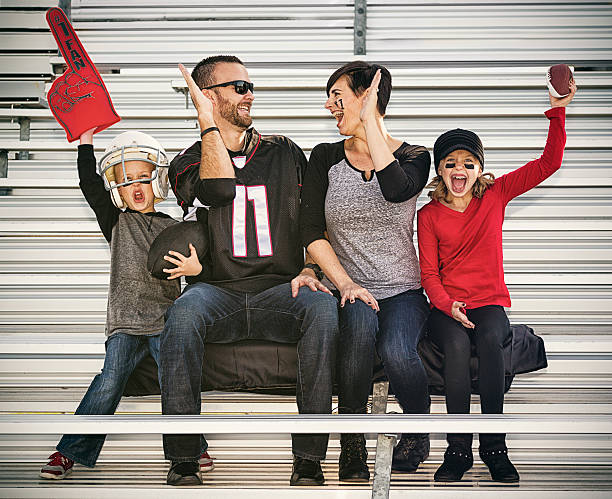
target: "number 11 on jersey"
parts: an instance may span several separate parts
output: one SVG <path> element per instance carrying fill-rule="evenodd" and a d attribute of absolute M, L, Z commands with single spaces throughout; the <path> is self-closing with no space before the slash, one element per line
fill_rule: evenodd
<path fill-rule="evenodd" d="M 233 257 L 247 257 L 246 228 L 246 218 L 248 201 L 252 201 L 253 206 L 258 252 L 259 257 L 271 256 L 273 254 L 270 230 L 266 188 L 264 185 L 254 186 L 250 186 L 236 185 L 236 195 L 233 206 L 233 224 L 232 228 L 233 246 Z"/>

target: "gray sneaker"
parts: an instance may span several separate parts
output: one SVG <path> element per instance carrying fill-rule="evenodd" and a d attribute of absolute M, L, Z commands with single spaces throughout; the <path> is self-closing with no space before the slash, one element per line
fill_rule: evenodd
<path fill-rule="evenodd" d="M 184 486 L 201 485 L 203 484 L 199 461 L 191 461 L 187 462 L 172 462 L 170 469 L 167 476 L 167 484 L 174 486 Z"/>

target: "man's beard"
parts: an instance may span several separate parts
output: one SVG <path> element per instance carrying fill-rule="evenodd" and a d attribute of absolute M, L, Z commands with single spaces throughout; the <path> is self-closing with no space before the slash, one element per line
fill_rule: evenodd
<path fill-rule="evenodd" d="M 233 105 L 229 100 L 225 99 L 217 92 L 218 102 L 218 111 L 221 117 L 222 117 L 231 124 L 239 128 L 248 129 L 252 123 L 252 119 L 250 115 L 246 116 L 241 116 L 238 112 L 237 105 Z"/>

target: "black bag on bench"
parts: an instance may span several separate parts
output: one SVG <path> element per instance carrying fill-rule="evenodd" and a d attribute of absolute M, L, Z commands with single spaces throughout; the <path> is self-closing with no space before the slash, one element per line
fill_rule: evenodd
<path fill-rule="evenodd" d="M 202 391 L 242 391 L 264 393 L 294 395 L 297 369 L 296 344 L 275 343 L 259 340 L 246 340 L 229 344 L 207 344 L 203 361 Z M 547 364 L 544 342 L 532 329 L 524 325 L 511 326 L 512 334 L 504 348 L 506 370 L 505 391 L 509 389 L 515 375 L 545 368 Z M 137 367 L 128 380 L 124 393 L 127 396 L 160 394 L 157 375 L 157 367 L 151 356 L 147 356 Z M 442 372 L 443 354 L 425 337 L 419 345 L 419 353 L 423 361 L 429 380 L 429 389 L 432 394 L 444 394 L 444 382 Z M 478 394 L 478 361 L 473 350 L 471 364 L 472 392 Z M 379 361 L 373 377 L 374 382 L 384 378 L 384 369 Z"/>

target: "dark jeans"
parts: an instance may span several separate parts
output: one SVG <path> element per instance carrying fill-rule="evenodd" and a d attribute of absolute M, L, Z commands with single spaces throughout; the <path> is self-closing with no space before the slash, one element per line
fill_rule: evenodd
<path fill-rule="evenodd" d="M 152 335 L 131 335 L 123 333 L 115 333 L 106 340 L 105 346 L 106 352 L 103 369 L 100 374 L 95 376 L 75 413 L 79 415 L 110 415 L 114 413 L 119 403 L 126 384 L 130 375 L 141 360 L 149 353 L 159 365 L 160 334 Z M 72 460 L 89 467 L 93 467 L 97 460 L 107 435 L 74 435 L 70 434 L 63 436 L 55 449 Z M 200 453 L 205 451 L 207 447 L 207 441 L 201 436 Z"/>
<path fill-rule="evenodd" d="M 503 344 L 511 333 L 509 322 L 503 307 L 494 305 L 467 310 L 467 317 L 475 325 L 475 329 L 467 329 L 457 321 L 437 309 L 432 310 L 429 320 L 429 337 L 444 353 L 444 375 L 446 390 L 446 405 L 448 414 L 469 414 L 471 391 L 470 366 L 471 344 L 475 344 L 479 363 L 479 388 L 481 404 L 481 413 L 486 414 L 503 414 L 504 384 L 505 368 L 503 354 Z M 480 450 L 496 450 L 505 449 L 505 434 L 479 434 Z M 472 434 L 447 434 L 448 445 L 457 445 L 465 449 L 471 449 Z"/>
<path fill-rule="evenodd" d="M 362 301 L 357 299 L 354 303 L 346 302 L 344 307 L 340 309 L 340 331 L 337 374 L 339 394 L 339 413 L 364 413 L 370 392 L 375 349 L 383 362 L 385 371 L 393 391 L 404 413 L 428 413 L 430 404 L 427 375 L 417 351 L 417 346 L 424 333 L 429 312 L 429 307 L 421 289 L 404 292 L 378 301 L 380 310 L 376 312 Z"/>
<path fill-rule="evenodd" d="M 161 343 L 162 408 L 163 414 L 200 414 L 202 365 L 205 343 L 229 343 L 247 339 L 259 339 L 287 343 L 297 343 L 298 370 L 297 377 L 297 404 L 300 414 L 329 414 L 331 410 L 333 360 L 335 356 L 338 328 L 337 300 L 324 292 L 314 292 L 302 286 L 296 298 L 292 297 L 289 283 L 276 286 L 256 294 L 236 292 L 204 283 L 197 283 L 186 287 L 183 293 L 167 311 L 166 322 Z M 192 461 L 198 458 L 200 441 L 198 435 L 164 435 L 164 449 L 166 458 L 175 461 Z M 297 456 L 317 460 L 325 458 L 328 440 L 328 434 L 292 434 L 293 453 Z"/>

